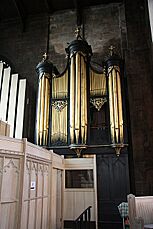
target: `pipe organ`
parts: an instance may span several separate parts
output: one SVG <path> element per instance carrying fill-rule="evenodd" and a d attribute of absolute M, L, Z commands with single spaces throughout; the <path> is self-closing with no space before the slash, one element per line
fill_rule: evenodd
<path fill-rule="evenodd" d="M 47 57 L 43 58 L 43 61 L 37 65 L 36 70 L 38 74 L 38 94 L 37 101 L 36 124 L 36 144 L 49 148 L 55 147 L 59 148 L 64 146 L 71 149 L 84 149 L 97 144 L 96 142 L 92 141 L 92 132 L 94 137 L 99 139 L 98 144 L 101 145 L 106 144 L 115 148 L 118 155 L 120 151 L 120 148 L 124 146 L 124 141 L 123 130 L 124 126 L 123 119 L 123 114 L 121 76 L 120 64 L 121 60 L 112 52 L 108 59 L 105 62 L 103 69 L 98 70 L 93 67 L 91 63 L 92 50 L 90 45 L 83 39 L 81 37 L 78 30 L 77 38 L 69 44 L 66 49 L 67 57 L 67 66 L 63 73 L 59 74 L 57 70 L 53 64 L 47 60 Z M 107 136 L 108 141 L 104 142 L 103 135 Z"/>

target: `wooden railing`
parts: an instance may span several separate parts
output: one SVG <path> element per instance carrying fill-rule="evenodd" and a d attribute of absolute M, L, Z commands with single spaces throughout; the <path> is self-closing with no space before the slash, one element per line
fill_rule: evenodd
<path fill-rule="evenodd" d="M 91 207 L 93 206 L 89 206 L 88 208 L 83 211 L 80 215 L 74 222 L 74 229 L 90 229 L 90 225 L 91 213 Z"/>

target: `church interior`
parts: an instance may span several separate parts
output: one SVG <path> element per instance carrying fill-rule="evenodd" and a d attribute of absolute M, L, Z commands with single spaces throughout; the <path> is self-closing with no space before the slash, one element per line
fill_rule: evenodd
<path fill-rule="evenodd" d="M 153 196 L 153 78 L 152 49 L 153 4 L 153 0 L 53 0 L 2 0 L 0 10 L 0 135 L 0 217 L 4 222 L 0 225 L 0 229 L 35 229 L 39 228 L 44 229 L 80 228 L 113 229 L 130 228 L 124 225 L 118 207 L 122 202 L 127 202 L 127 195 L 132 194 L 138 197 Z M 85 222 L 90 217 L 89 224 L 77 227 L 78 217 L 84 209 Z M 130 226 L 131 229 L 138 229 L 138 227 Z M 8 193 L 4 191 L 10 186 Z M 149 223 L 153 223 L 153 216 Z"/>

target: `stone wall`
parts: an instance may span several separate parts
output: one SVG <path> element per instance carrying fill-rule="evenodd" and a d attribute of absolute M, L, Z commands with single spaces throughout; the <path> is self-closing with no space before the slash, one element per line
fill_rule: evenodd
<path fill-rule="evenodd" d="M 107 5 L 103 5 L 87 8 L 83 10 L 83 18 L 82 35 L 87 41 L 89 45 L 91 45 L 93 53 L 92 61 L 102 65 L 102 63 L 108 54 L 110 45 L 114 45 L 118 53 L 122 55 L 123 46 L 126 44 L 126 29 L 124 8 L 124 4 L 109 4 Z M 66 57 L 65 49 L 71 41 L 75 39 L 76 19 L 76 10 L 67 10 L 62 12 L 58 12 L 51 15 L 50 20 L 49 50 L 51 61 L 57 66 L 60 71 L 64 70 L 65 64 L 66 66 L 66 62 L 65 55 Z"/>
<path fill-rule="evenodd" d="M 127 49 L 125 52 L 126 72 L 128 88 L 129 96 L 129 110 L 131 125 L 131 138 L 133 149 L 134 170 L 136 190 L 135 191 L 136 195 L 151 195 L 153 191 L 153 176 L 150 175 L 153 173 L 153 118 L 152 120 L 153 107 L 152 103 L 153 97 L 153 83 L 151 61 L 151 48 L 150 29 L 148 19 L 148 12 L 147 5 L 145 1 L 132 1 L 127 0 L 125 3 L 126 12 L 127 34 Z"/>
<path fill-rule="evenodd" d="M 47 43 L 48 23 L 48 17 L 43 15 L 36 16 L 30 16 L 26 19 L 25 24 L 25 30 L 23 31 L 21 27 L 20 21 L 17 19 L 13 19 L 1 21 L 0 26 L 0 56 L 3 56 L 9 60 L 12 64 L 15 72 L 19 73 L 22 78 L 27 78 L 30 85 L 36 87 L 37 81 L 37 77 L 35 71 L 35 67 L 38 62 L 42 59 L 42 55 L 46 52 Z"/>
<path fill-rule="evenodd" d="M 36 107 L 35 101 L 36 101 L 37 80 L 37 76 L 35 71 L 35 67 L 42 58 L 42 56 L 46 51 L 47 47 L 48 21 L 48 17 L 44 15 L 40 15 L 36 16 L 30 16 L 26 19 L 25 24 L 25 28 L 23 32 L 20 21 L 19 19 L 11 19 L 3 21 L 1 19 L 0 26 L 0 58 L 2 57 L 3 59 L 8 61 L 11 65 L 12 73 L 18 73 L 21 78 L 25 78 L 28 80 L 27 93 L 27 97 L 25 115 L 25 120 L 24 127 L 23 136 L 28 138 L 29 141 L 33 142 L 34 140 L 35 113 Z"/>

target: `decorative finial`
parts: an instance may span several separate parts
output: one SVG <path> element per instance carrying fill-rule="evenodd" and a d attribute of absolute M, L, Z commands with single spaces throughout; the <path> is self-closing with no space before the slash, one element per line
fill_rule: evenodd
<path fill-rule="evenodd" d="M 48 58 L 48 57 L 47 53 L 44 53 L 43 56 L 43 61 L 47 60 Z"/>
<path fill-rule="evenodd" d="M 110 56 L 113 56 L 115 48 L 112 44 L 109 48 L 110 52 Z"/>
<path fill-rule="evenodd" d="M 77 27 L 75 31 L 75 35 L 77 39 L 81 38 L 80 31 L 81 33 L 81 28 L 79 27 Z"/>

